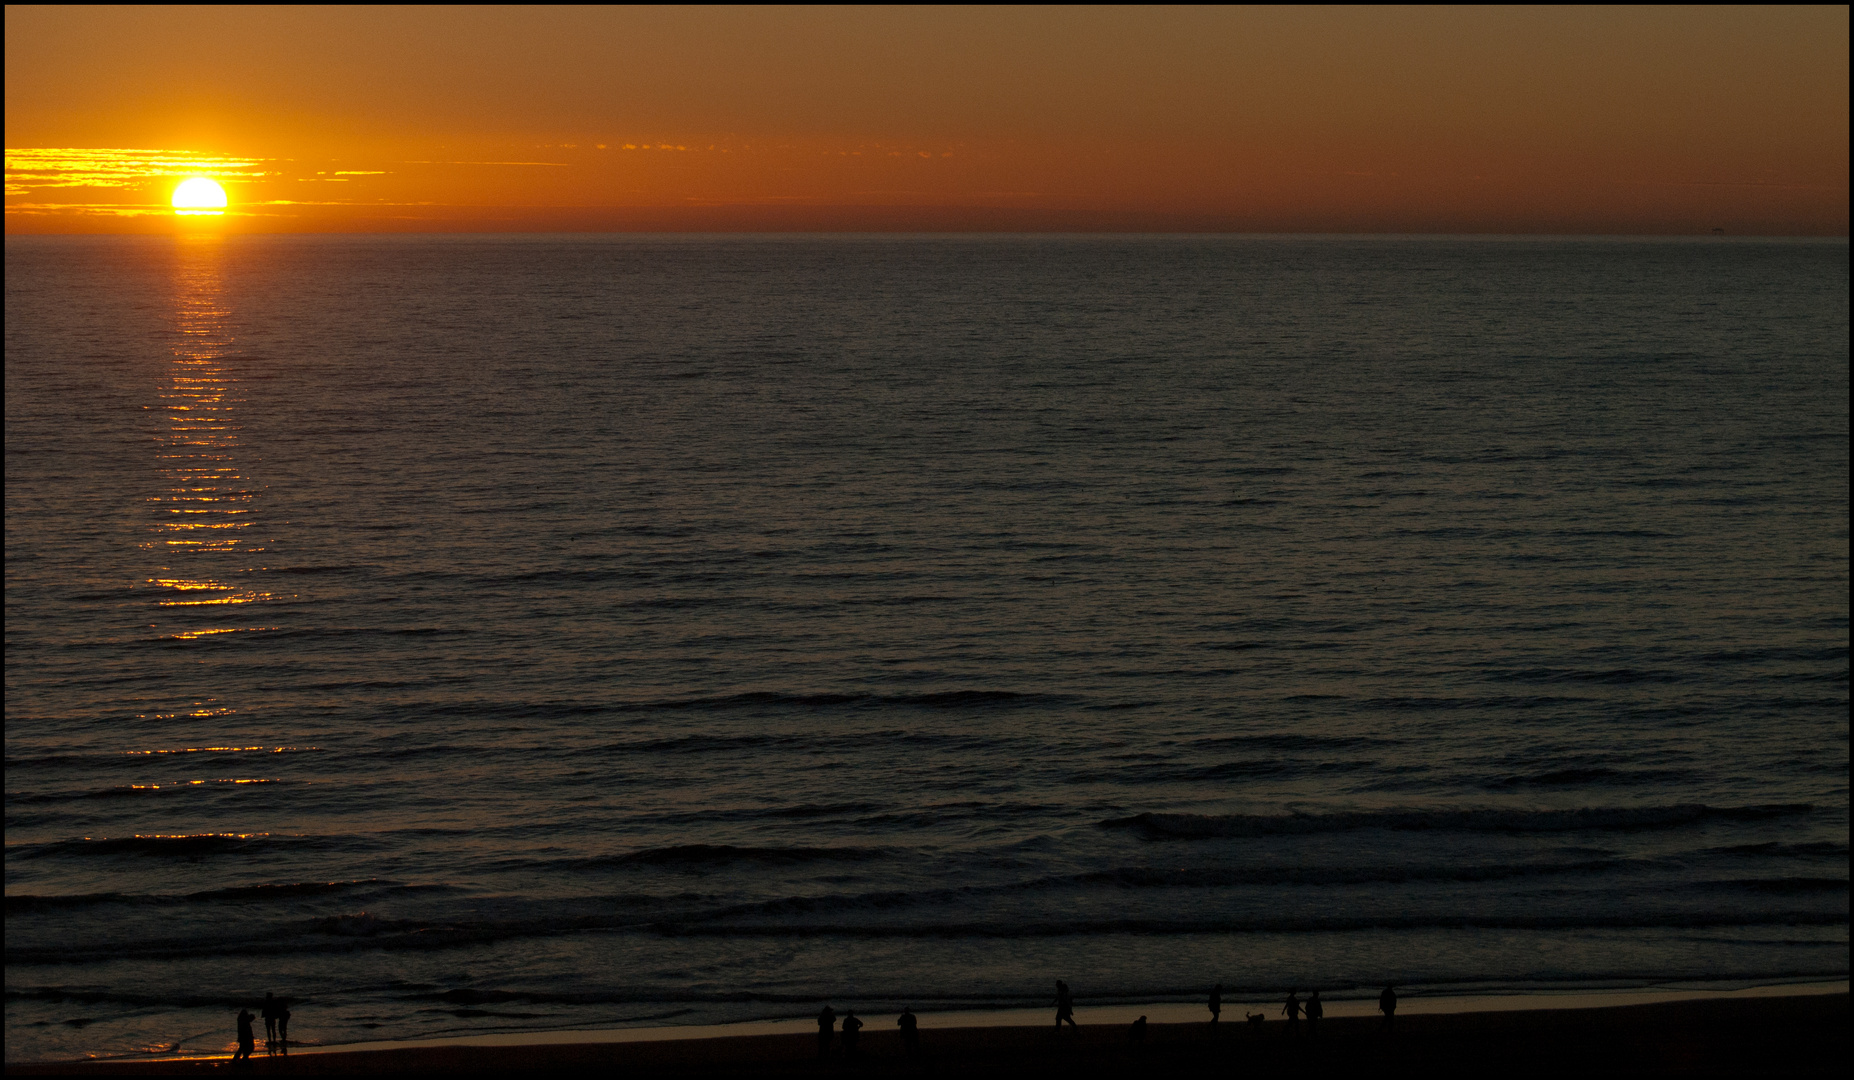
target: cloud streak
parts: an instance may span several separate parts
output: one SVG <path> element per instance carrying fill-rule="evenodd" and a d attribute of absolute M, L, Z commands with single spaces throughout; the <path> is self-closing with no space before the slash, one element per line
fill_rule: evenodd
<path fill-rule="evenodd" d="M 245 157 L 229 157 L 186 151 L 119 148 L 8 148 L 5 152 L 6 194 L 22 195 L 37 189 L 55 188 L 131 189 L 157 179 L 206 175 L 218 179 L 251 179 L 269 175 L 261 166 L 269 159 Z"/>

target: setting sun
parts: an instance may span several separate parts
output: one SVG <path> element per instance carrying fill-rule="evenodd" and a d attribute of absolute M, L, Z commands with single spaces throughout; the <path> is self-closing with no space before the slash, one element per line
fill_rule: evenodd
<path fill-rule="evenodd" d="M 176 212 L 183 215 L 222 214 L 228 202 L 224 189 L 213 180 L 201 176 L 184 180 L 175 190 L 171 200 Z"/>

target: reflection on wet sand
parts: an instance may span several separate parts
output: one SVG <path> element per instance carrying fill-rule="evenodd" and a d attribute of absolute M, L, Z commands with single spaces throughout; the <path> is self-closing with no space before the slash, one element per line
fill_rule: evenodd
<path fill-rule="evenodd" d="M 264 550 L 254 544 L 246 531 L 254 522 L 254 503 L 261 491 L 236 461 L 239 426 L 233 413 L 239 402 L 237 380 L 227 362 L 234 344 L 222 283 L 223 239 L 208 236 L 181 238 L 176 258 L 173 357 L 159 397 L 166 420 L 159 455 L 167 488 L 151 498 L 154 537 L 143 546 L 160 555 L 164 564 L 146 582 L 160 590 L 157 606 L 163 609 L 204 609 L 207 615 L 221 608 L 269 599 L 271 594 L 237 585 L 236 576 L 249 569 L 248 555 Z M 263 627 L 192 625 L 179 626 L 166 622 L 156 625 L 164 638 L 190 640 Z"/>

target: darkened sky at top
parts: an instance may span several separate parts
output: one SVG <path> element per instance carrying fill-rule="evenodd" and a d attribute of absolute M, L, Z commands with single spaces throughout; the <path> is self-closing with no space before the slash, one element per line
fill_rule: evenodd
<path fill-rule="evenodd" d="M 1846 233 L 1848 199 L 1848 8 L 1414 9 L 123 9 L 7 8 L 8 231 L 169 229 L 168 194 L 184 175 L 214 175 L 232 195 L 227 227 L 265 229 L 1107 228 L 1362 231 Z"/>

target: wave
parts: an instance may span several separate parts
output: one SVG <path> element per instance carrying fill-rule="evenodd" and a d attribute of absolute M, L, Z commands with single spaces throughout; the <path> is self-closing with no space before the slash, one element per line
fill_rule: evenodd
<path fill-rule="evenodd" d="M 1369 749 L 1404 745 L 1404 740 L 1375 736 L 1357 735 L 1339 736 L 1284 733 L 1202 737 L 1191 741 L 1188 745 L 1199 750 L 1227 747 L 1238 747 L 1246 749 L 1282 751 L 1327 751 L 1357 749 Z"/>
<path fill-rule="evenodd" d="M 1535 773 L 1511 775 L 1488 781 L 1483 786 L 1493 790 L 1520 787 L 1564 787 L 1583 786 L 1602 783 L 1613 784 L 1637 784 L 1648 785 L 1676 783 L 1690 778 L 1690 774 L 1672 770 L 1623 770 L 1604 767 L 1583 767 L 1558 769 Z"/>
<path fill-rule="evenodd" d="M 1628 868 L 1628 860 L 1600 858 L 1584 860 L 1459 866 L 1427 866 L 1403 864 L 1371 866 L 1260 866 L 1204 869 L 1147 867 L 1122 868 L 1081 873 L 1065 880 L 1080 884 L 1143 888 L 1190 888 L 1246 886 L 1398 884 L 1423 881 L 1468 883 L 1551 876 L 1606 873 Z"/>
<path fill-rule="evenodd" d="M 888 728 L 850 732 L 831 732 L 807 735 L 777 734 L 744 734 L 740 735 L 688 734 L 613 743 L 598 749 L 604 753 L 640 753 L 703 754 L 715 752 L 750 751 L 766 748 L 790 749 L 815 747 L 848 748 L 897 746 L 969 749 L 979 752 L 999 751 L 1009 743 L 1009 738 L 961 733 L 940 733 L 901 728 Z"/>
<path fill-rule="evenodd" d="M 1119 867 L 986 885 L 828 897 L 805 897 L 739 904 L 681 916 L 690 919 L 760 914 L 887 909 L 970 901 L 988 896 L 1024 895 L 1061 889 L 1102 887 L 1136 889 L 1260 887 L 1283 885 L 1359 885 L 1422 882 L 1485 882 L 1521 878 L 1609 873 L 1639 865 L 1634 859 L 1598 858 L 1581 860 L 1460 865 L 1391 864 L 1358 866 Z M 6 897 L 6 912 L 13 916 L 113 904 L 141 906 L 247 903 L 366 894 L 369 899 L 454 892 L 458 887 L 441 884 L 407 884 L 370 878 L 345 881 L 266 884 L 215 889 L 183 894 L 131 894 L 116 892 L 59 895 L 17 894 Z M 876 861 L 894 853 L 886 848 L 739 847 L 728 845 L 680 845 L 613 856 L 599 856 L 522 864 L 555 873 L 629 866 L 692 868 L 753 863 L 773 865 Z M 316 923 L 317 931 L 353 936 L 404 927 L 363 912 L 360 916 L 330 916 Z M 595 898 L 595 903 L 610 908 L 657 908 L 707 899 L 693 894 L 666 896 L 618 894 Z M 1801 884 L 1845 879 L 1795 879 L 1788 891 L 1823 891 L 1830 886 Z M 1719 883 L 1736 887 L 1755 887 L 1748 879 Z M 636 926 L 640 917 L 630 914 L 617 923 Z"/>
<path fill-rule="evenodd" d="M 5 801 L 10 805 L 53 805 L 72 802 L 137 798 L 148 798 L 181 793 L 223 792 L 233 788 L 244 788 L 249 786 L 281 784 L 287 782 L 279 778 L 231 778 L 159 784 L 118 785 L 113 787 L 65 792 L 8 794 Z"/>
<path fill-rule="evenodd" d="M 525 858 L 500 860 L 488 867 L 499 874 L 519 871 L 547 875 L 566 873 L 584 873 L 636 867 L 690 870 L 694 869 L 755 864 L 763 866 L 793 866 L 820 863 L 864 862 L 882 859 L 892 854 L 892 849 L 879 847 L 738 846 L 734 845 L 689 844 L 646 849 L 617 855 L 570 856 L 544 859 Z M 840 808 L 817 808 L 824 813 L 834 813 Z M 802 811 L 807 808 L 787 808 L 787 812 Z"/>
<path fill-rule="evenodd" d="M 1494 681 L 1532 683 L 1588 683 L 1614 685 L 1627 685 L 1643 683 L 1678 683 L 1690 677 L 1676 673 L 1628 668 L 1590 669 L 1566 667 L 1537 667 L 1520 669 L 1490 669 L 1484 676 Z"/>
<path fill-rule="evenodd" d="M 726 936 L 788 938 L 840 937 L 866 939 L 939 937 L 1012 939 L 1109 934 L 1160 935 L 1221 935 L 1255 933 L 1323 933 L 1382 930 L 1483 929 L 1532 930 L 1660 929 L 1775 926 L 1847 926 L 1849 915 L 1802 911 L 1747 913 L 1733 912 L 1690 912 L 1663 914 L 1598 916 L 1580 915 L 1493 916 L 1432 915 L 1349 917 L 1288 916 L 1238 919 L 1167 920 L 1163 919 L 1063 920 L 1015 922 L 943 922 L 840 925 L 791 923 L 751 923 L 656 925 L 649 929 L 665 936 Z"/>
<path fill-rule="evenodd" d="M 1725 846 L 1708 849 L 1702 854 L 1754 857 L 1791 857 L 1815 859 L 1824 858 L 1846 860 L 1849 855 L 1849 844 L 1826 841 L 1786 842 L 1778 841 L 1763 842 Z"/>
<path fill-rule="evenodd" d="M 744 847 L 729 845 L 690 844 L 644 850 L 598 860 L 606 865 L 689 866 L 706 866 L 748 862 L 778 865 L 788 865 L 818 862 L 860 862 L 883 858 L 890 853 L 888 849 L 869 847 Z"/>
<path fill-rule="evenodd" d="M 439 884 L 406 884 L 370 878 L 344 881 L 279 883 L 228 887 L 181 894 L 143 894 L 116 892 L 69 894 L 8 894 L 5 898 L 5 911 L 8 916 L 74 910 L 104 905 L 146 906 L 175 906 L 218 903 L 262 903 L 272 901 L 292 901 L 307 897 L 338 896 L 362 891 L 379 896 L 424 894 L 453 891 L 455 886 Z"/>
<path fill-rule="evenodd" d="M 1676 828 L 1712 820 L 1751 821 L 1812 813 L 1814 805 L 1801 803 L 1732 807 L 1685 804 L 1651 807 L 1582 808 L 1559 810 L 1466 809 L 1395 810 L 1283 815 L 1211 815 L 1151 812 L 1099 822 L 1100 827 L 1136 830 L 1154 839 L 1231 838 L 1327 833 L 1368 829 L 1504 832 L 1633 831 Z"/>
<path fill-rule="evenodd" d="M 323 752 L 320 746 L 213 746 L 131 751 L 84 752 L 6 758 L 4 764 L 6 771 L 40 768 L 81 767 L 87 769 L 118 767 L 126 769 L 145 769 L 153 758 L 166 761 L 190 760 L 196 755 L 213 755 L 209 760 L 220 762 L 228 760 L 224 755 L 288 755 Z M 9 793 L 8 802 L 17 801 L 19 797 Z"/>
<path fill-rule="evenodd" d="M 266 850 L 308 850 L 350 849 L 369 843 L 364 837 L 262 834 L 204 833 L 200 834 L 139 834 L 121 837 L 90 837 L 34 844 L 12 845 L 7 856 L 16 859 L 32 859 L 56 857 L 95 857 L 138 856 L 191 859 L 228 854 L 248 854 Z"/>
<path fill-rule="evenodd" d="M 805 804 L 756 808 L 718 809 L 704 809 L 669 812 L 652 816 L 651 822 L 661 824 L 692 824 L 736 821 L 801 820 L 834 817 L 849 814 L 873 814 L 890 809 L 886 804 L 862 802 L 847 803 Z"/>
<path fill-rule="evenodd" d="M 6 894 L 5 899 L 5 913 L 8 917 L 43 912 L 78 909 L 107 904 L 152 904 L 182 902 L 181 898 L 129 894 L 113 892 L 78 894 Z"/>
<path fill-rule="evenodd" d="M 314 919 L 291 927 L 253 926 L 241 936 L 183 937 L 110 942 L 91 948 L 69 942 L 43 946 L 8 943 L 5 954 L 6 964 L 54 964 L 87 963 L 124 958 L 159 959 L 197 958 L 203 956 L 267 956 L 339 953 L 360 950 L 420 951 L 484 945 L 508 940 L 552 937 L 575 933 L 638 929 L 638 919 L 611 915 L 461 922 L 390 918 L 363 911 Z"/>
<path fill-rule="evenodd" d="M 330 882 L 300 882 L 231 887 L 197 892 L 185 895 L 187 901 L 294 899 L 298 897 L 336 895 L 364 889 L 402 893 L 424 893 L 453 890 L 454 886 L 439 884 L 404 884 L 369 878 Z"/>
<path fill-rule="evenodd" d="M 1668 930 L 1735 927 L 1847 927 L 1847 912 L 1768 909 L 1599 914 L 1491 915 L 1439 914 L 1332 916 L 1303 913 L 1245 917 L 910 920 L 899 918 L 845 922 L 834 905 L 786 901 L 678 918 L 639 918 L 613 914 L 451 923 L 381 917 L 365 912 L 326 917 L 287 928 L 258 928 L 243 938 L 186 938 L 100 943 L 93 947 L 67 942 L 43 946 L 8 943 L 6 964 L 61 965 L 128 959 L 169 959 L 232 956 L 327 955 L 361 951 L 408 952 L 442 950 L 585 933 L 647 934 L 665 938 L 689 937 L 759 939 L 839 938 L 854 939 L 962 938 L 1003 940 L 1110 934 L 1161 936 L 1495 929 L 1552 931 L 1617 929 Z M 827 916 L 804 921 L 794 915 Z"/>
<path fill-rule="evenodd" d="M 1075 785 L 1098 783 L 1129 785 L 1150 785 L 1242 779 L 1275 778 L 1362 772 L 1374 770 L 1373 762 L 1279 757 L 1271 757 L 1200 765 L 1185 765 L 1174 762 L 1130 762 L 1093 770 L 1074 770 L 1063 778 L 1063 783 Z"/>
<path fill-rule="evenodd" d="M 364 639 L 379 637 L 402 637 L 463 636 L 478 632 L 471 627 L 446 627 L 424 626 L 397 627 L 341 626 L 319 626 L 321 627 L 267 628 L 270 640 L 277 641 L 297 639 L 345 642 L 358 642 Z M 413 685 L 417 683 L 388 682 L 378 683 L 384 686 Z"/>
<path fill-rule="evenodd" d="M 220 1007 L 238 1004 L 238 999 L 232 998 L 181 994 L 149 995 L 115 991 L 104 991 L 50 987 L 7 988 L 4 993 L 7 1001 L 38 1001 L 58 1003 L 121 1005 L 137 1008 L 185 1008 Z"/>
<path fill-rule="evenodd" d="M 796 706 L 800 707 L 889 706 L 932 708 L 965 708 L 1033 703 L 1045 696 L 998 690 L 954 690 L 914 694 L 896 694 L 886 695 L 863 692 L 790 693 L 757 691 L 714 697 L 671 699 L 615 704 L 612 709 L 619 712 L 693 709 L 698 710 L 738 708 L 744 706 Z"/>
<path fill-rule="evenodd" d="M 1793 877 L 1777 878 L 1737 879 L 1708 883 L 1714 886 L 1780 894 L 1838 893 L 1847 894 L 1850 884 L 1849 878 Z"/>

